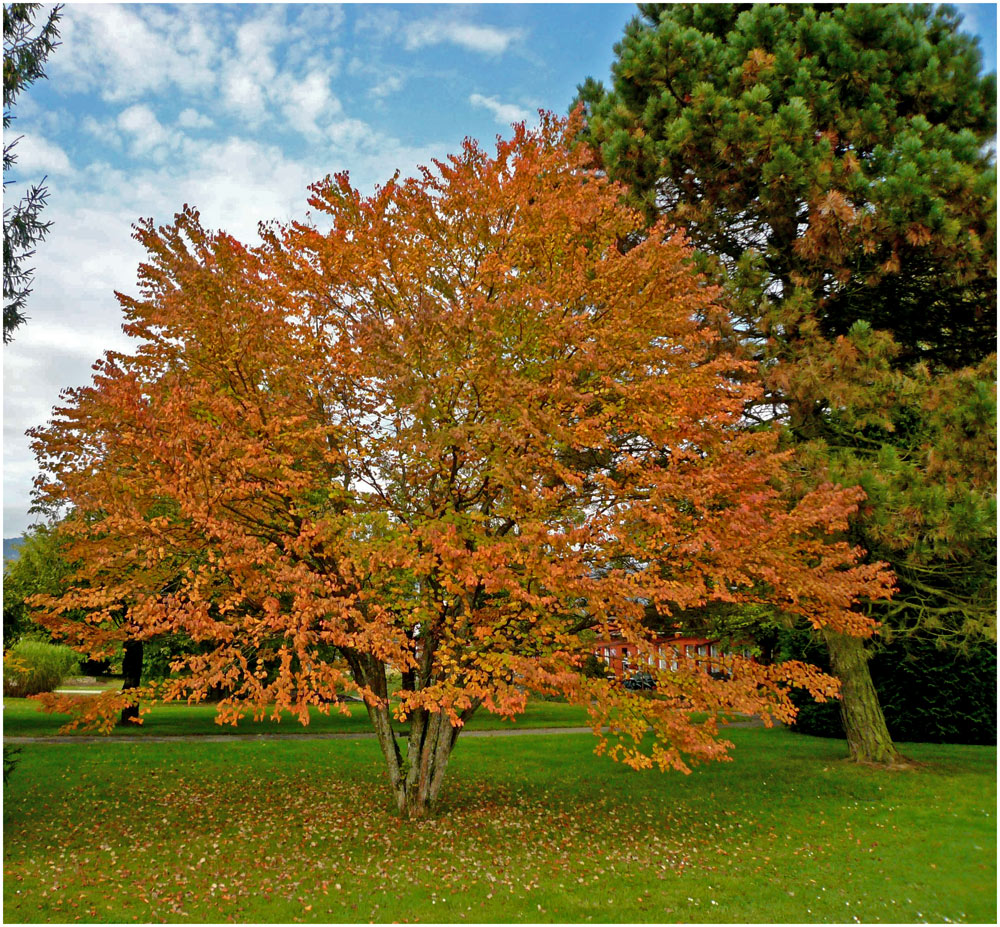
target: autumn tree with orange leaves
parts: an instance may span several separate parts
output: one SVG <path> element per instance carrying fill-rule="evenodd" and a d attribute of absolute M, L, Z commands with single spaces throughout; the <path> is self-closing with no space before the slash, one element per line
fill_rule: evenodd
<path fill-rule="evenodd" d="M 847 634 L 871 633 L 854 600 L 887 594 L 891 581 L 880 565 L 860 565 L 858 552 L 838 538 L 861 493 L 826 486 L 790 504 L 775 434 L 741 427 L 749 390 L 699 319 L 715 295 L 692 272 L 684 239 L 657 225 L 637 248 L 621 248 L 645 223 L 612 182 L 585 170 L 586 156 L 565 143 L 578 128 L 546 116 L 537 132 L 520 128 L 490 156 L 474 143 L 412 180 L 394 179 L 365 198 L 341 175 L 314 185 L 310 202 L 331 229 L 302 224 L 271 229 L 257 249 L 205 230 L 187 207 L 168 228 L 142 223 L 136 235 L 148 251 L 139 298 L 119 297 L 139 347 L 132 355 L 110 353 L 99 363 L 92 387 L 70 392 L 52 424 L 33 433 L 43 472 L 37 492 L 48 505 L 70 505 L 73 558 L 85 564 L 67 593 L 38 600 L 45 625 L 92 653 L 104 651 L 124 632 L 137 638 L 181 631 L 201 649 L 178 660 L 174 676 L 159 688 L 111 695 L 80 708 L 83 722 L 105 724 L 124 699 L 203 700 L 211 688 L 223 690 L 219 721 L 292 710 L 306 723 L 310 705 L 327 710 L 350 692 L 365 700 L 401 814 L 420 818 L 434 806 L 455 740 L 475 710 L 516 717 L 531 693 L 557 693 L 587 708 L 601 748 L 634 767 L 678 768 L 726 754 L 716 720 L 727 709 L 790 719 L 789 686 L 833 695 L 836 681 L 799 662 L 767 667 L 732 657 L 726 681 L 682 665 L 676 672 L 654 669 L 656 698 L 578 672 L 588 649 L 580 633 L 614 625 L 640 658 L 654 655 L 650 632 L 641 624 L 647 604 L 665 614 L 711 602 L 766 603 Z M 398 701 L 387 692 L 387 667 L 403 673 Z M 407 738 L 393 734 L 391 716 L 410 722 Z"/>

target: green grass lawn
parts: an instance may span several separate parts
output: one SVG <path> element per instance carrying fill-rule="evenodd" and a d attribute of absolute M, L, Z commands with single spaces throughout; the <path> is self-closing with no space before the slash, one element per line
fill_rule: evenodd
<path fill-rule="evenodd" d="M 365 707 L 359 703 L 348 703 L 351 714 L 346 717 L 332 710 L 327 716 L 316 710 L 312 710 L 309 726 L 303 726 L 293 715 L 287 715 L 279 722 L 268 720 L 256 722 L 250 717 L 243 718 L 237 726 L 215 724 L 216 708 L 210 704 L 191 705 L 173 703 L 157 706 L 143 718 L 143 724 L 116 728 L 113 733 L 138 737 L 145 735 L 176 735 L 290 733 L 366 733 L 372 730 Z M 468 725 L 470 730 L 486 730 L 520 728 L 528 729 L 582 726 L 589 722 L 584 709 L 561 702 L 530 701 L 525 712 L 514 721 L 506 721 L 483 710 L 477 713 Z M 70 720 L 68 715 L 42 713 L 37 702 L 26 699 L 3 698 L 3 731 L 6 736 L 41 736 L 58 734 L 60 727 Z M 396 723 L 397 730 L 408 731 L 408 724 Z"/>
<path fill-rule="evenodd" d="M 636 773 L 595 755 L 590 734 L 459 740 L 436 820 L 411 824 L 394 816 L 377 745 L 372 740 L 27 745 L 4 796 L 4 921 L 421 921 L 833 922 L 996 921 L 996 750 L 985 747 L 905 745 L 906 753 L 923 764 L 918 770 L 893 773 L 851 766 L 843 761 L 844 743 L 773 730 L 733 729 L 734 761 L 697 768 L 693 775 Z"/>

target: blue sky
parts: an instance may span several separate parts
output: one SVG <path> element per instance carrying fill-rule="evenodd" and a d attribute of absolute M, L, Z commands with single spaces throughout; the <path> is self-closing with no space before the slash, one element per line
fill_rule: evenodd
<path fill-rule="evenodd" d="M 589 75 L 607 80 L 615 43 L 635 11 L 634 4 L 304 5 L 66 5 L 61 46 L 52 54 L 43 80 L 23 94 L 15 107 L 19 174 L 31 180 L 48 177 L 52 231 L 35 258 L 36 283 L 28 308 L 30 320 L 4 350 L 4 537 L 24 531 L 34 463 L 23 431 L 47 420 L 62 388 L 88 383 L 91 364 L 106 350 L 127 347 L 113 290 L 132 291 L 141 251 L 130 237 L 130 224 L 142 216 L 166 222 L 185 202 L 198 207 L 206 223 L 252 241 L 258 220 L 301 218 L 308 184 L 346 168 L 366 191 L 398 169 L 405 173 L 457 149 L 466 135 L 488 142 L 540 108 L 565 112 L 579 82 Z M 969 30 L 982 36 L 986 71 L 996 68 L 996 5 L 963 4 Z"/>

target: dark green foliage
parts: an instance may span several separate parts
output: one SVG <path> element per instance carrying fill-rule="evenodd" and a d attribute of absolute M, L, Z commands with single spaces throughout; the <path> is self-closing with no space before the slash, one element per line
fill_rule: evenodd
<path fill-rule="evenodd" d="M 788 298 L 823 300 L 819 317 L 826 336 L 846 334 L 858 319 L 894 333 L 908 360 L 923 357 L 955 368 L 982 358 L 994 333 L 995 165 L 986 147 L 995 134 L 995 76 L 980 76 L 981 56 L 975 40 L 957 29 L 961 18 L 949 7 L 873 4 L 645 5 L 618 45 L 610 92 L 590 79 L 579 88 L 589 114 L 587 136 L 600 147 L 601 162 L 612 176 L 624 182 L 651 217 L 666 211 L 683 225 L 707 260 L 740 277 L 744 293 L 728 295 L 749 310 L 746 333 L 787 340 L 794 330 L 773 331 L 787 318 Z M 766 295 L 778 312 L 754 312 Z M 757 274 L 744 262 L 753 254 L 761 261 Z"/>
<path fill-rule="evenodd" d="M 172 672 L 170 664 L 173 660 L 182 655 L 197 652 L 194 642 L 185 635 L 179 634 L 167 635 L 144 642 L 142 670 L 142 679 L 146 682 L 160 681 L 169 678 Z"/>
<path fill-rule="evenodd" d="M 111 671 L 111 661 L 108 659 L 88 659 L 81 660 L 80 667 L 81 675 L 95 677 L 108 675 Z"/>
<path fill-rule="evenodd" d="M 3 158 L 5 205 L 3 222 L 4 238 L 3 264 L 4 282 L 3 341 L 9 343 L 15 328 L 25 321 L 24 309 L 31 290 L 33 270 L 25 264 L 34 255 L 36 244 L 43 240 L 52 223 L 39 220 L 48 195 L 44 181 L 28 187 L 23 197 L 12 206 L 6 206 L 7 172 L 15 167 L 17 136 L 8 141 L 8 131 L 14 118 L 13 108 L 18 95 L 35 81 L 45 76 L 43 66 L 47 57 L 58 44 L 58 23 L 62 6 L 56 6 L 50 12 L 44 24 L 35 32 L 34 17 L 40 8 L 39 4 L 13 3 L 4 5 L 3 22 L 4 52 L 4 102 L 3 125 L 5 136 Z"/>
<path fill-rule="evenodd" d="M 997 744 L 997 646 L 991 642 L 970 646 L 965 652 L 939 648 L 930 643 L 900 640 L 878 647 L 868 665 L 893 740 L 911 742 Z M 797 692 L 793 698 L 799 707 L 795 730 L 816 736 L 844 738 L 838 702 L 816 703 L 805 693 Z M 784 634 L 785 657 L 806 659 L 827 669 L 829 661 L 823 649 L 810 634 Z"/>
<path fill-rule="evenodd" d="M 607 667 L 595 654 L 589 654 L 581 666 L 581 672 L 585 677 L 592 678 L 605 678 L 607 671 Z"/>
<path fill-rule="evenodd" d="M 872 672 L 892 735 L 897 740 L 981 744 L 997 744 L 997 648 L 995 644 L 976 645 L 966 654 L 919 644 L 902 651 L 902 645 L 893 645 L 873 658 Z"/>
<path fill-rule="evenodd" d="M 10 777 L 19 762 L 19 755 L 22 751 L 22 748 L 4 744 L 3 749 L 3 784 L 6 788 Z"/>
<path fill-rule="evenodd" d="M 839 702 L 818 703 L 812 700 L 806 693 L 796 692 L 791 700 L 798 705 L 798 714 L 792 729 L 801 733 L 821 737 L 845 739 L 846 736 L 841 718 Z"/>
<path fill-rule="evenodd" d="M 906 372 L 884 369 L 872 376 L 895 395 L 884 421 L 837 434 L 831 426 L 820 447 L 818 441 L 808 452 L 836 482 L 861 485 L 868 497 L 861 517 L 854 521 L 854 539 L 872 558 L 890 562 L 897 577 L 897 591 L 890 603 L 881 603 L 874 612 L 883 623 L 886 637 L 910 636 L 937 645 L 964 646 L 967 641 L 996 640 L 996 429 L 995 358 L 990 358 L 976 366 L 932 375 L 920 367 Z M 843 424 L 844 417 L 830 414 L 827 421 Z"/>

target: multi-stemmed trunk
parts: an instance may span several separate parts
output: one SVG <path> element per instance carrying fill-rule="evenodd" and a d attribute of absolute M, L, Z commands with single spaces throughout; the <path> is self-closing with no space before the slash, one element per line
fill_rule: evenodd
<path fill-rule="evenodd" d="M 405 742 L 405 755 L 393 729 L 384 664 L 373 656 L 345 650 L 344 654 L 356 680 L 367 687 L 378 700 L 373 704 L 367 704 L 368 713 L 384 756 L 399 813 L 410 819 L 424 818 L 430 814 L 437 800 L 451 754 L 463 725 L 470 718 L 480 704 L 477 700 L 459 716 L 461 724 L 454 726 L 445 711 L 416 708 L 408 712 L 409 732 Z M 432 681 L 433 650 L 430 643 L 425 642 L 419 667 L 404 674 L 404 685 L 409 691 L 426 688 Z"/>
<path fill-rule="evenodd" d="M 387 707 L 369 706 L 369 713 L 387 764 L 390 779 L 399 813 L 410 819 L 424 818 L 434 809 L 451 754 L 461 728 L 452 725 L 445 711 L 431 712 L 425 709 L 416 709 L 409 717 L 410 729 L 406 744 L 405 758 L 391 727 L 391 718 Z"/>

